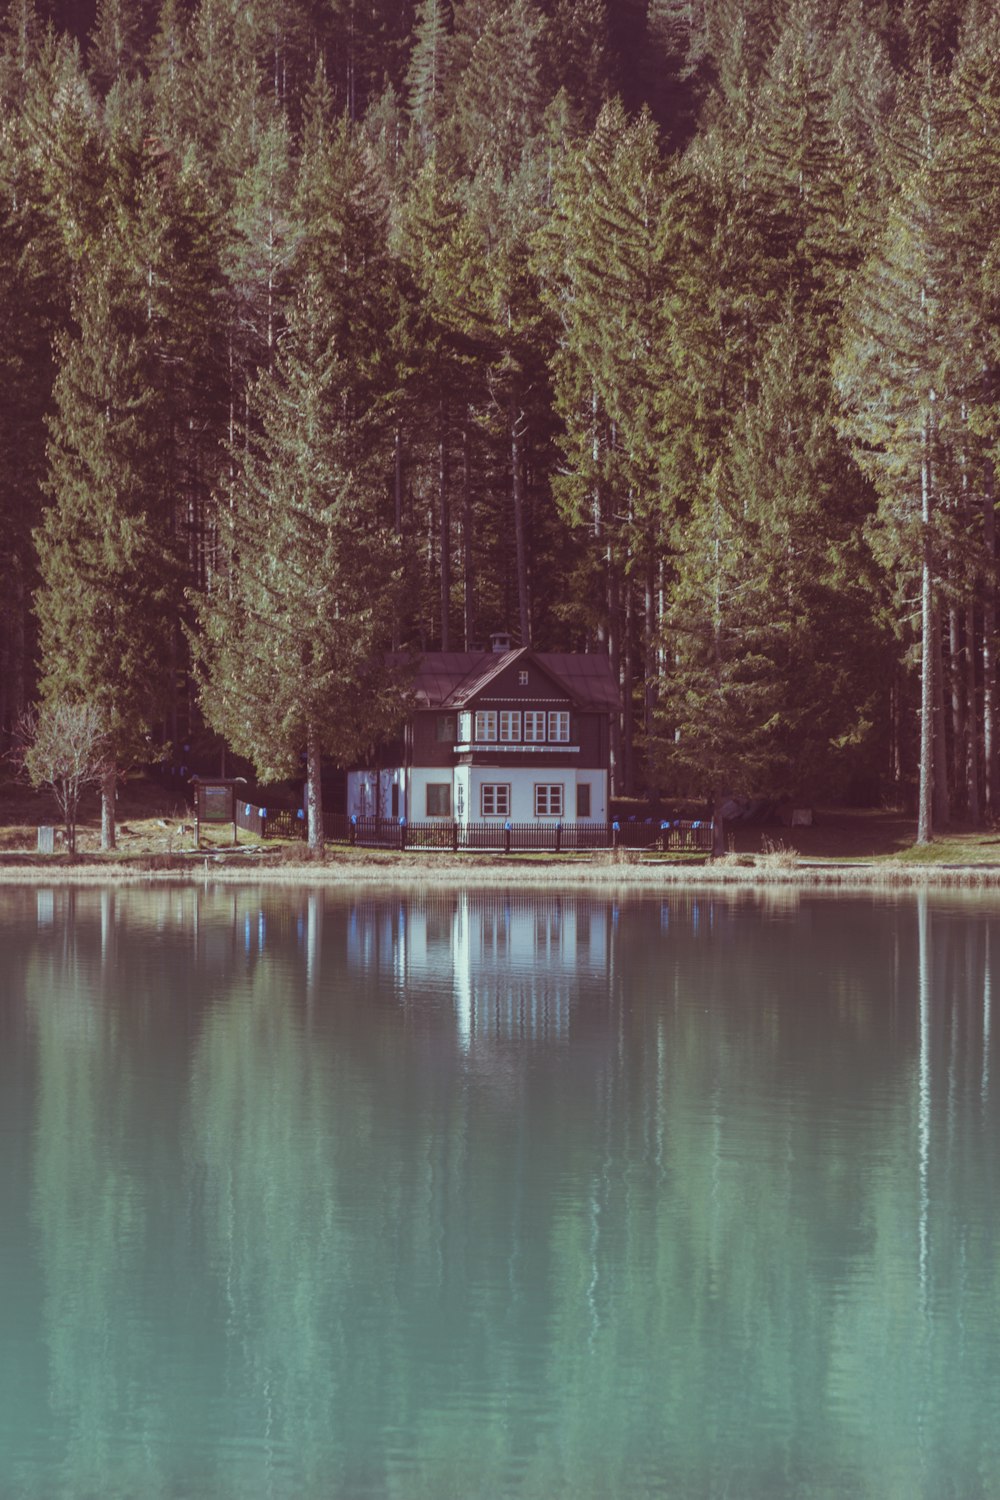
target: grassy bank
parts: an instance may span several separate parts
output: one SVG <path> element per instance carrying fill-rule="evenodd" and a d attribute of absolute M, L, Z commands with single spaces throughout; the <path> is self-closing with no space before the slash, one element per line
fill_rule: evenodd
<path fill-rule="evenodd" d="M 119 807 L 119 849 L 108 854 L 100 852 L 97 800 L 83 806 L 76 856 L 37 854 L 37 826 L 59 822 L 52 800 L 15 785 L 0 786 L 0 882 L 197 881 L 211 880 L 354 884 L 619 884 L 647 888 L 683 883 L 739 885 L 764 882 L 822 887 L 1000 886 L 1000 831 L 949 831 L 924 848 L 915 846 L 915 822 L 898 813 L 884 810 L 819 809 L 811 828 L 789 828 L 736 825 L 727 829 L 728 856 L 711 864 L 701 856 L 601 851 L 568 854 L 530 853 L 501 854 L 362 850 L 330 845 L 323 860 L 309 858 L 300 842 L 262 841 L 242 832 L 235 847 L 230 826 L 210 831 L 197 851 L 190 808 L 154 783 L 138 777 L 123 787 Z"/>

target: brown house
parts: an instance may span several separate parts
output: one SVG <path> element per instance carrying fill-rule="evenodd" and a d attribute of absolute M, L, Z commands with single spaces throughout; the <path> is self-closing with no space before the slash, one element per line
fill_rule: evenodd
<path fill-rule="evenodd" d="M 357 816 L 426 821 L 607 822 L 608 814 L 611 715 L 619 710 L 619 698 L 608 658 L 602 655 L 537 652 L 527 648 L 510 649 L 505 638 L 497 638 L 492 652 L 427 653 L 419 660 L 413 683 L 413 709 L 399 742 L 383 747 L 376 766 L 348 772 L 347 812 Z"/>

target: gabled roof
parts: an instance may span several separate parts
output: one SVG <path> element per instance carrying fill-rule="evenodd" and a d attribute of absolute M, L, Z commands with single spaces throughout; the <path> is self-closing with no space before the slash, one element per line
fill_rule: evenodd
<path fill-rule="evenodd" d="M 621 707 L 620 694 L 611 669 L 610 659 L 606 654 L 590 653 L 534 653 L 536 661 L 565 684 L 570 694 L 581 706 L 616 711 Z"/>
<path fill-rule="evenodd" d="M 540 653 L 523 647 L 504 652 L 429 652 L 417 657 L 411 689 L 419 707 L 430 709 L 462 708 L 498 675 L 519 660 L 532 660 L 563 689 L 579 707 L 609 711 L 618 710 L 619 696 L 607 655 L 585 653 Z M 402 663 L 411 659 L 399 655 L 392 660 Z"/>

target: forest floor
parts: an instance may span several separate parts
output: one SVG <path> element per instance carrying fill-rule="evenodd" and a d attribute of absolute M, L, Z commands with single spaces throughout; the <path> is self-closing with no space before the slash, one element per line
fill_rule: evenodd
<path fill-rule="evenodd" d="M 410 851 L 404 854 L 331 845 L 323 862 L 310 859 L 300 842 L 277 840 L 264 842 L 242 831 L 235 847 L 229 824 L 209 831 L 196 851 L 192 812 L 182 797 L 143 777 L 127 781 L 120 792 L 117 851 L 101 853 L 99 809 L 95 795 L 82 803 L 75 860 L 70 860 L 61 841 L 61 821 L 51 797 L 10 782 L 0 782 L 0 863 L 9 878 L 15 869 L 90 872 L 115 869 L 136 873 L 182 871 L 200 863 L 279 873 L 286 878 L 305 870 L 360 877 L 456 872 L 518 870 L 526 877 L 588 871 L 588 878 L 617 878 L 625 869 L 665 873 L 668 865 L 679 874 L 706 863 L 703 856 L 662 856 L 603 851 L 558 856 L 546 853 L 480 854 Z M 740 879 L 763 873 L 786 877 L 801 872 L 875 867 L 883 878 L 934 868 L 942 873 L 958 869 L 1000 875 L 1000 828 L 977 831 L 949 830 L 924 847 L 915 846 L 916 821 L 897 811 L 877 809 L 817 808 L 810 828 L 735 824 L 727 827 L 728 856 L 712 868 Z M 37 853 L 37 827 L 48 824 L 57 828 L 57 853 L 44 856 Z"/>

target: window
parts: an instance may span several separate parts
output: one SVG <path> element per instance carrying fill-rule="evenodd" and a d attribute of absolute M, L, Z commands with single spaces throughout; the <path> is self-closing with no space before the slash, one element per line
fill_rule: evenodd
<path fill-rule="evenodd" d="M 451 785 L 447 783 L 428 783 L 426 787 L 426 816 L 431 817 L 448 817 L 451 813 Z"/>
<path fill-rule="evenodd" d="M 548 716 L 548 738 L 549 742 L 568 743 L 570 738 L 569 711 L 549 711 Z"/>
<path fill-rule="evenodd" d="M 563 784 L 536 784 L 534 789 L 535 793 L 535 813 L 536 817 L 553 816 L 562 816 L 563 810 Z"/>
<path fill-rule="evenodd" d="M 545 738 L 546 716 L 544 711 L 529 711 L 524 712 L 524 738 L 525 742 L 535 743 L 544 742 Z"/>
<path fill-rule="evenodd" d="M 436 741 L 443 743 L 454 743 L 456 738 L 456 719 L 454 715 L 436 715 Z"/>
<path fill-rule="evenodd" d="M 499 717 L 499 734 L 501 742 L 519 742 L 521 738 L 522 715 L 520 711 L 501 710 Z"/>
<path fill-rule="evenodd" d="M 472 716 L 470 712 L 465 711 L 458 714 L 458 734 L 459 742 L 466 745 L 470 742 L 472 734 Z"/>
<path fill-rule="evenodd" d="M 481 788 L 481 814 L 484 818 L 489 817 L 508 817 L 510 813 L 510 784 L 484 784 Z"/>
<path fill-rule="evenodd" d="M 576 791 L 576 819 L 586 819 L 591 817 L 591 787 L 589 783 L 578 783 Z"/>
<path fill-rule="evenodd" d="M 518 674 L 518 680 L 519 686 L 527 686 L 529 682 L 529 675 L 527 670 L 520 670 Z"/>
<path fill-rule="evenodd" d="M 477 741 L 497 741 L 497 716 L 496 711 L 490 711 L 477 711 L 475 715 L 475 737 Z"/>

